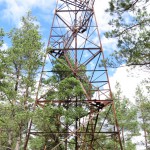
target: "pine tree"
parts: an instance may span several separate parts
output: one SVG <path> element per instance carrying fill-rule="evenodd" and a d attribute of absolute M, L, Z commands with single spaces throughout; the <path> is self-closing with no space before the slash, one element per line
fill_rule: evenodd
<path fill-rule="evenodd" d="M 117 67 L 121 65 L 121 64 L 125 64 L 128 66 L 144 66 L 149 68 L 150 62 L 150 52 L 149 54 L 150 48 L 150 40 L 149 38 L 150 34 L 149 25 L 150 21 L 149 17 L 150 15 L 148 11 L 149 1 L 147 0 L 125 0 L 121 1 L 117 0 L 111 0 L 109 3 L 110 7 L 105 11 L 108 12 L 112 17 L 112 18 L 109 23 L 112 27 L 111 31 L 106 33 L 106 37 L 113 38 L 114 38 L 118 41 L 117 47 L 118 47 L 108 60 L 108 65 L 115 67 Z"/>
<path fill-rule="evenodd" d="M 136 149 L 136 145 L 133 143 L 132 142 L 132 137 L 139 135 L 138 123 L 137 118 L 137 110 L 135 106 L 129 101 L 129 99 L 122 95 L 122 93 L 121 88 L 119 83 L 116 83 L 115 90 L 113 94 L 114 101 L 115 103 L 116 113 L 118 121 L 118 122 L 120 129 L 121 138 L 122 140 L 122 144 L 124 148 L 124 150 L 134 150 Z M 111 137 L 115 139 L 112 142 L 112 139 L 108 140 L 104 138 L 106 140 L 107 144 L 106 150 L 107 149 L 119 149 L 117 141 L 116 142 L 115 137 Z M 109 124 L 113 124 L 114 120 L 112 120 L 112 116 L 110 114 L 108 121 Z M 105 144 L 105 141 L 104 142 Z"/>
<path fill-rule="evenodd" d="M 44 99 L 51 101 L 52 102 L 45 104 L 46 105 L 42 108 L 37 108 L 33 117 L 34 126 L 36 131 L 44 132 L 44 133 L 48 132 L 49 134 L 46 135 L 44 134 L 39 137 L 38 137 L 31 139 L 31 140 L 30 144 L 33 149 L 38 149 L 38 147 L 42 148 L 46 147 L 46 149 L 50 149 L 57 145 L 61 140 L 66 138 L 69 135 L 65 134 L 60 134 L 60 132 L 65 132 L 65 133 L 69 132 L 69 127 L 73 124 L 75 120 L 84 116 L 87 115 L 88 112 L 82 104 L 82 106 L 80 105 L 76 106 L 75 102 L 71 103 L 71 101 L 77 101 L 75 100 L 81 101 L 85 98 L 84 93 L 80 85 L 80 82 L 76 79 L 74 74 L 72 74 L 71 70 L 65 64 L 67 63 L 63 56 L 62 57 L 57 59 L 58 60 L 53 61 L 53 69 L 52 67 L 53 74 L 50 78 L 44 79 L 43 80 L 43 85 L 47 85 L 50 89 L 45 95 Z M 74 142 L 75 139 L 70 140 L 69 143 L 66 139 L 64 142 L 65 144 L 60 145 L 58 149 L 65 149 L 65 147 L 71 147 Z M 33 142 L 37 140 L 42 140 L 40 144 L 36 145 Z M 72 64 L 74 63 L 72 59 L 70 57 L 70 61 Z M 80 74 L 85 77 L 84 71 Z M 60 103 L 55 103 L 55 101 L 58 101 L 59 99 Z M 83 71 L 86 68 L 82 67 Z M 60 102 L 63 101 L 62 103 Z M 65 101 L 66 103 L 63 102 Z"/>
<path fill-rule="evenodd" d="M 42 53 L 41 49 L 42 47 L 41 40 L 41 36 L 38 31 L 39 27 L 35 23 L 36 19 L 31 15 L 31 12 L 28 12 L 26 16 L 21 18 L 21 27 L 13 29 L 7 34 L 11 41 L 11 46 L 7 50 L 3 52 L 3 63 L 7 69 L 4 71 L 5 77 L 2 81 L 7 83 L 7 87 L 2 91 L 3 97 L 3 103 L 1 103 L 1 108 L 0 113 L 6 115 L 1 115 L 2 124 L 0 124 L 2 129 L 2 145 L 3 149 L 12 150 L 12 149 L 19 150 L 22 144 L 24 136 L 25 130 L 26 132 L 28 119 L 31 113 L 30 110 L 30 103 L 33 102 L 36 85 L 36 78 L 38 70 L 42 63 Z"/>
<path fill-rule="evenodd" d="M 5 82 L 1 80 L 3 79 L 5 75 L 4 74 L 5 68 L 5 64 L 3 63 L 4 57 L 3 53 L 4 53 L 2 49 L 1 49 L 4 43 L 3 38 L 5 34 L 3 30 L 4 29 L 0 29 L 0 93 L 2 96 L 2 91 L 3 91 L 5 86 Z"/>
<path fill-rule="evenodd" d="M 137 110 L 135 106 L 129 101 L 129 99 L 122 95 L 121 89 L 119 83 L 117 83 L 116 86 L 116 92 L 114 94 L 115 105 L 117 109 L 117 116 L 119 124 L 119 126 L 121 129 L 122 142 L 125 150 L 132 150 L 136 148 L 134 143 L 132 143 L 132 137 L 139 135 L 138 123 L 137 118 Z"/>
<path fill-rule="evenodd" d="M 146 150 L 148 150 L 150 147 L 150 125 L 149 127 L 150 119 L 150 103 L 148 93 L 146 97 L 144 94 L 142 93 L 144 93 L 142 88 L 139 85 L 136 90 L 136 101 L 138 109 L 138 113 L 140 121 L 140 127 L 144 133 L 144 142 L 143 142 L 145 146 Z"/>

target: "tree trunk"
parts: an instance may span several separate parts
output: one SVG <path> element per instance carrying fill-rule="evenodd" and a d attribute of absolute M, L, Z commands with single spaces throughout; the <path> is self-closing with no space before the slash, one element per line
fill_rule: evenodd
<path fill-rule="evenodd" d="M 124 128 L 122 126 L 122 142 L 124 146 L 125 149 L 125 145 L 124 132 Z"/>
<path fill-rule="evenodd" d="M 13 150 L 11 149 L 12 141 L 12 131 L 10 131 L 8 135 L 8 145 L 6 150 Z"/>
<path fill-rule="evenodd" d="M 144 132 L 145 144 L 146 150 L 148 150 L 147 138 L 147 134 L 144 128 Z"/>
<path fill-rule="evenodd" d="M 17 139 L 15 150 L 19 150 L 20 148 L 20 146 L 21 140 L 19 136 Z"/>
<path fill-rule="evenodd" d="M 44 150 L 46 150 L 46 144 L 44 147 Z"/>
<path fill-rule="evenodd" d="M 144 129 L 144 134 L 145 142 L 145 146 L 146 150 L 148 150 L 147 138 L 147 134 L 145 128 Z M 143 120 L 143 124 L 145 124 L 145 122 L 144 118 L 142 118 Z"/>
<path fill-rule="evenodd" d="M 148 150 L 148 146 L 147 142 L 148 144 L 147 139 L 147 134 L 144 126 L 144 130 L 143 128 L 144 132 L 145 144 L 145 146 L 146 150 Z M 141 110 L 142 117 L 143 125 L 145 125 L 145 120 L 143 114 L 143 110 Z"/>
<path fill-rule="evenodd" d="M 19 133 L 20 133 L 17 139 L 16 146 L 14 150 L 19 150 L 20 148 L 21 141 L 22 135 L 21 131 L 22 133 L 22 126 L 20 124 L 20 129 Z"/>

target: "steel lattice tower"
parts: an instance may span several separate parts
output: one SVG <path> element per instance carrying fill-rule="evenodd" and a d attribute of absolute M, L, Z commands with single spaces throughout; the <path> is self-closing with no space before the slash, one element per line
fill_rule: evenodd
<path fill-rule="evenodd" d="M 68 145 L 71 141 L 73 139 L 72 145 L 74 150 L 96 150 L 95 145 L 99 145 L 99 150 L 107 149 L 105 147 L 106 143 L 101 142 L 103 137 L 110 139 L 119 143 L 119 149 L 123 150 L 116 115 L 116 113 L 113 100 L 106 66 L 99 66 L 100 62 L 104 60 L 104 55 L 97 24 L 96 19 L 94 12 L 94 0 L 57 0 L 57 6 L 55 11 L 48 44 L 48 48 L 45 59 L 45 64 L 43 67 L 39 85 L 38 90 L 42 89 L 42 84 L 41 82 L 44 76 L 49 76 L 53 74 L 52 66 L 51 62 L 56 61 L 63 57 L 66 63 L 63 65 L 67 66 L 71 74 L 73 74 L 76 79 L 79 83 L 84 93 L 84 99 L 81 100 L 79 97 L 67 100 L 55 98 L 52 100 L 48 100 L 43 96 L 39 96 L 39 92 L 37 92 L 36 100 L 34 106 L 34 111 L 37 106 L 44 109 L 44 105 L 50 103 L 55 105 L 55 108 L 59 104 L 63 106 L 65 105 L 72 106 L 77 108 L 83 106 L 88 112 L 86 115 L 79 118 L 75 118 L 73 123 L 70 125 L 64 125 L 64 121 L 60 122 L 61 126 L 65 126 L 66 130 L 58 130 L 46 132 L 42 132 L 33 130 L 34 123 L 31 119 L 28 126 L 28 130 L 24 147 L 24 149 L 27 149 L 28 142 L 30 139 L 30 135 L 38 136 L 42 134 L 48 136 L 50 141 L 55 140 L 49 135 L 56 134 L 59 138 L 58 143 L 53 146 L 52 150 L 56 150 L 62 149 L 61 145 L 63 145 L 64 149 L 69 149 Z M 112 117 L 114 121 L 114 125 L 109 125 L 108 118 Z M 58 70 L 64 72 L 68 70 Z M 46 145 L 44 149 L 49 149 Z M 116 149 L 114 144 L 114 149 Z M 48 63 L 48 59 L 50 60 Z"/>

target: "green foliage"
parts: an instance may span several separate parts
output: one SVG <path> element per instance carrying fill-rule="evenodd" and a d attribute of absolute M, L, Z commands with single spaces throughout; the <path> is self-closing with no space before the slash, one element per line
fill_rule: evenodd
<path fill-rule="evenodd" d="M 32 150 L 37 150 L 35 149 L 39 150 L 43 150 L 44 144 L 43 143 L 45 142 L 45 138 L 43 137 L 38 137 L 36 138 L 31 138 L 30 147 Z"/>
<path fill-rule="evenodd" d="M 54 88 L 50 88 L 43 98 L 47 100 L 51 100 L 51 103 L 47 103 L 44 107 L 44 109 L 39 108 L 34 112 L 33 119 L 35 130 L 45 132 L 51 132 L 50 136 L 42 135 L 45 139 L 45 143 L 46 147 L 50 149 L 51 148 L 57 145 L 61 140 L 66 138 L 67 134 L 61 134 L 58 132 L 63 132 L 67 133 L 69 129 L 68 129 L 70 125 L 74 126 L 75 124 L 74 123 L 76 119 L 83 117 L 89 113 L 86 109 L 85 111 L 85 106 L 82 106 L 73 102 L 72 104 L 71 101 L 76 101 L 76 99 L 80 100 L 85 99 L 84 93 L 79 80 L 77 80 L 75 75 L 72 72 L 68 66 L 68 65 L 64 57 L 61 57 L 54 61 L 53 62 L 53 74 L 50 78 L 44 79 L 43 80 L 43 84 Z M 81 77 L 86 76 L 84 71 L 86 67 L 82 66 L 81 69 L 84 70 L 80 73 Z M 74 63 L 72 59 L 68 56 L 70 62 L 73 67 Z M 64 149 L 63 144 L 58 148 L 63 149 Z M 61 100 L 62 101 L 66 101 L 66 103 L 61 103 Z M 60 103 L 55 103 L 59 99 Z M 75 144 L 69 144 L 69 146 L 73 146 Z M 85 86 L 87 85 L 86 81 L 85 83 L 84 82 Z M 37 136 L 35 139 L 38 138 Z"/>
<path fill-rule="evenodd" d="M 37 24 L 36 26 L 34 22 L 36 21 L 34 17 L 32 17 L 30 12 L 29 12 L 26 17 L 22 17 L 22 27 L 18 29 L 15 28 L 11 30 L 11 31 L 9 34 L 9 38 L 10 38 L 12 42 L 12 46 L 8 51 L 8 55 L 11 55 L 10 60 L 13 64 L 12 64 L 16 70 L 20 69 L 23 73 L 24 74 L 23 78 L 24 82 L 28 82 L 26 83 L 28 84 L 31 84 L 35 82 L 31 82 L 34 77 L 37 70 L 41 64 L 41 56 L 42 58 L 41 51 L 42 46 L 41 41 L 41 36 L 38 30 L 39 28 Z M 32 85 L 28 85 L 30 86 Z"/>
<path fill-rule="evenodd" d="M 0 30 L 0 49 L 3 44 L 4 43 L 3 38 L 5 34 L 4 33 L 3 29 L 1 27 Z"/>
<path fill-rule="evenodd" d="M 60 82 L 58 89 L 59 91 L 59 97 L 60 99 L 64 99 L 64 100 L 69 97 L 70 98 L 74 98 L 78 95 L 83 94 L 83 92 L 79 82 L 76 78 L 72 77 L 68 78 L 66 78 Z"/>
<path fill-rule="evenodd" d="M 5 36 L 3 29 L 0 29 L 0 91 L 4 91 L 5 87 L 7 86 L 6 82 L 2 81 L 5 77 L 5 73 L 4 75 L 5 69 L 5 64 L 3 63 L 5 58 L 4 57 L 4 53 L 1 49 L 2 46 L 4 42 L 3 40 L 4 34 Z"/>
<path fill-rule="evenodd" d="M 126 143 L 125 150 L 136 150 L 136 144 L 134 144 L 130 141 L 127 141 Z"/>
<path fill-rule="evenodd" d="M 53 69 L 53 76 L 45 80 L 43 80 L 43 83 L 46 84 L 50 86 L 54 86 L 54 88 L 48 91 L 46 99 L 51 100 L 57 99 L 62 100 L 68 100 L 75 99 L 77 96 L 80 100 L 84 98 L 85 98 L 83 91 L 82 87 L 81 89 L 80 81 L 76 79 L 75 75 L 72 72 L 68 66 L 67 62 L 66 62 L 65 58 L 61 57 L 63 58 L 56 59 L 58 60 L 53 61 L 53 66 L 52 71 Z M 85 77 L 85 67 L 83 66 L 81 66 L 82 71 L 79 76 Z M 90 88 L 89 87 L 88 85 L 84 80 L 83 84 L 86 89 Z M 74 65 L 74 63 L 72 59 L 69 59 L 73 67 Z"/>
<path fill-rule="evenodd" d="M 0 108 L 1 106 L 0 113 L 0 127 L 2 135 L 0 141 L 0 147 L 10 147 L 10 149 L 20 149 L 22 146 L 24 137 L 27 130 L 27 126 L 29 118 L 31 117 L 30 104 L 33 100 L 33 93 L 35 93 L 36 77 L 38 69 L 42 66 L 42 59 L 43 55 L 41 49 L 42 48 L 41 37 L 38 30 L 39 28 L 35 23 L 35 18 L 31 15 L 31 11 L 24 17 L 22 17 L 21 23 L 21 27 L 12 29 L 8 34 L 8 36 L 11 41 L 11 46 L 6 50 L 0 52 Z M 1 29 L 0 31 L 0 40 L 1 47 L 3 42 L 1 37 L 5 35 Z"/>
<path fill-rule="evenodd" d="M 135 97 L 137 104 L 139 115 L 140 121 L 141 119 L 140 123 L 140 127 L 144 132 L 145 140 L 144 144 L 145 143 L 146 150 L 148 148 L 148 144 L 150 144 L 150 128 L 149 124 L 150 120 L 150 104 L 149 97 L 144 95 L 143 93 L 144 93 L 142 88 L 139 85 L 136 90 L 136 97 Z"/>
<path fill-rule="evenodd" d="M 138 126 L 139 124 L 137 120 L 137 111 L 136 107 L 132 104 L 131 103 L 126 97 L 122 96 L 121 88 L 120 87 L 119 83 L 117 83 L 116 86 L 116 90 L 114 94 L 113 94 L 115 105 L 117 118 L 120 129 L 120 133 L 122 141 L 123 146 L 125 150 L 130 150 L 130 145 L 133 149 L 133 150 L 135 149 L 135 145 L 132 143 L 131 139 L 136 136 L 139 135 L 139 130 Z M 111 116 L 109 116 L 110 120 L 109 121 L 110 125 L 112 123 L 114 123 L 113 117 Z"/>
<path fill-rule="evenodd" d="M 136 65 L 149 67 L 150 61 L 150 42 L 149 35 L 150 37 L 149 25 L 150 21 L 149 17 L 150 15 L 148 11 L 147 12 L 148 1 L 146 0 L 137 1 L 131 0 L 126 0 L 122 1 L 116 0 L 111 0 L 109 4 L 110 4 L 109 9 L 105 10 L 112 15 L 112 19 L 110 20 L 109 24 L 113 27 L 111 31 L 110 31 L 105 34 L 107 38 L 113 38 L 117 39 L 118 45 L 117 43 L 118 50 L 117 48 L 108 60 L 107 58 L 107 64 L 113 67 L 117 67 L 119 65 L 123 64 L 136 66 Z"/>
<path fill-rule="evenodd" d="M 134 106 L 126 97 L 122 96 L 121 88 L 120 87 L 119 83 L 117 83 L 116 86 L 116 93 L 114 94 L 115 106 L 117 109 L 117 119 L 118 117 L 120 127 L 124 127 L 122 128 L 129 130 L 127 131 L 135 132 L 135 128 L 136 130 L 138 126 L 137 117 L 137 110 L 135 106 L 134 108 Z"/>
<path fill-rule="evenodd" d="M 39 27 L 34 23 L 35 21 L 34 16 L 33 18 L 30 12 L 28 12 L 26 17 L 22 17 L 22 24 L 21 28 L 17 29 L 17 28 L 12 29 L 8 35 L 11 40 L 12 44 L 12 46 L 6 51 L 5 52 L 5 58 L 4 63 L 7 64 L 7 68 L 9 71 L 5 73 L 9 74 L 7 78 L 6 81 L 10 80 L 10 81 L 12 85 L 13 83 L 11 91 L 15 87 L 14 91 L 17 92 L 19 88 L 26 88 L 26 94 L 24 94 L 29 96 L 29 87 L 30 89 L 30 93 L 34 90 L 35 80 L 36 82 L 35 77 L 36 77 L 37 71 L 42 64 L 41 60 L 42 56 L 41 50 L 42 46 L 41 41 L 41 36 L 38 31 Z"/>
<path fill-rule="evenodd" d="M 3 146 L 7 147 L 8 143 L 7 139 L 10 139 L 10 133 L 12 137 L 11 145 L 10 145 L 14 150 L 16 142 L 18 137 L 21 134 L 26 130 L 27 126 L 27 120 L 28 120 L 30 116 L 30 112 L 22 108 L 22 106 L 18 105 L 14 106 L 7 104 L 0 104 L 0 124 L 1 134 L 0 139 L 1 143 L 3 143 L 4 144 L 0 145 L 1 147 Z"/>

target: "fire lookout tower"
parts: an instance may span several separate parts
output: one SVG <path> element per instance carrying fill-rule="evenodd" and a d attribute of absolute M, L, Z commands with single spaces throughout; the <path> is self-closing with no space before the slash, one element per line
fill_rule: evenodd
<path fill-rule="evenodd" d="M 111 139 L 114 144 L 114 150 L 118 149 L 123 150 L 120 137 L 119 129 L 116 116 L 116 113 L 113 100 L 106 66 L 99 66 L 100 62 L 104 60 L 104 55 L 97 23 L 94 11 L 94 4 L 95 0 L 58 0 L 57 3 L 51 28 L 48 44 L 48 48 L 45 59 L 45 64 L 43 67 L 38 90 L 43 89 L 41 81 L 46 76 L 53 76 L 56 72 L 64 76 L 62 80 L 63 81 L 71 75 L 80 86 L 82 90 L 82 95 L 72 96 L 68 96 L 68 99 L 63 97 L 57 96 L 53 97 L 53 99 L 47 99 L 46 94 L 43 96 L 39 96 L 39 91 L 35 100 L 34 110 L 38 107 L 45 108 L 45 105 L 51 105 L 55 108 L 60 107 L 66 110 L 71 109 L 77 116 L 71 118 L 72 122 L 65 122 L 65 116 L 62 114 L 53 118 L 54 123 L 56 120 L 59 124 L 59 128 L 51 129 L 52 122 L 50 122 L 50 130 L 45 132 L 43 131 L 37 131 L 34 129 L 34 122 L 30 119 L 29 127 L 24 148 L 26 150 L 30 139 L 31 135 L 37 136 L 44 135 L 46 136 L 50 144 L 42 148 L 46 150 L 59 150 L 63 149 L 68 150 L 72 149 L 79 150 L 107 150 L 107 141 Z M 53 69 L 54 62 L 58 62 L 62 65 L 64 65 L 64 69 L 60 67 L 57 71 Z M 78 114 L 79 108 L 86 111 L 86 113 Z M 53 87 L 54 91 L 58 91 L 57 87 Z M 73 93 L 74 88 L 68 89 Z M 110 124 L 110 118 L 113 120 Z M 48 88 L 51 89 L 52 85 Z M 47 57 L 49 59 L 48 63 Z M 67 89 L 63 92 L 67 91 Z"/>

